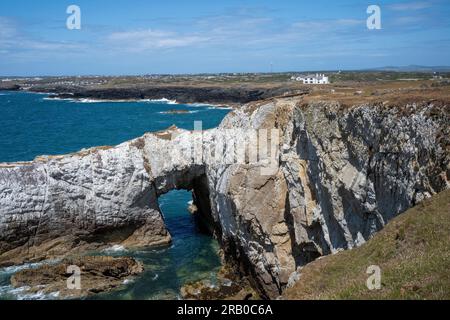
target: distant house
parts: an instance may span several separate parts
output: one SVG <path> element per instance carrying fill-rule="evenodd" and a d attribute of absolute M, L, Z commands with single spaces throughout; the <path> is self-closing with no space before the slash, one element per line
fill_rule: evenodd
<path fill-rule="evenodd" d="M 433 80 L 442 80 L 443 78 L 438 72 L 434 72 L 433 75 Z"/>
<path fill-rule="evenodd" d="M 312 75 L 314 74 L 310 74 L 305 76 L 292 77 L 291 79 L 295 80 L 296 81 L 302 82 L 305 84 L 329 84 L 329 78 L 323 74 L 318 74 Z"/>

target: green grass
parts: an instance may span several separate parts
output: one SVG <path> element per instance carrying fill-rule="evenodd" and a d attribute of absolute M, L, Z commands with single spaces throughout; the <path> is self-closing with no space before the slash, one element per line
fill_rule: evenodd
<path fill-rule="evenodd" d="M 364 245 L 355 249 L 324 257 L 308 265 L 303 269 L 300 279 L 293 288 L 286 289 L 285 299 L 450 299 L 450 190 L 447 190 L 420 204 L 391 221 L 387 226 Z M 378 265 L 381 269 L 381 290 L 369 290 L 366 285 L 366 281 L 369 276 L 366 271 L 370 265 Z"/>

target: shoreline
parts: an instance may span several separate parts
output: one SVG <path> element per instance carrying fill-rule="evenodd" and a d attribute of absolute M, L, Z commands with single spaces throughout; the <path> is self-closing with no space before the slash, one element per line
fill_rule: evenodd
<path fill-rule="evenodd" d="M 227 108 L 234 109 L 251 102 L 264 100 L 271 98 L 297 93 L 309 93 L 310 89 L 303 86 L 297 86 L 292 83 L 271 85 L 255 83 L 250 84 L 244 83 L 225 83 L 220 85 L 216 84 L 197 83 L 163 84 L 137 83 L 139 84 L 127 83 L 118 85 L 114 84 L 106 86 L 85 86 L 82 84 L 78 86 L 74 86 L 50 82 L 31 84 L 27 84 L 17 83 L 16 87 L 7 87 L 12 91 L 34 92 L 41 94 L 47 94 L 49 98 L 68 99 L 72 99 L 83 102 L 106 102 L 163 101 L 167 100 L 175 104 L 198 105 L 207 105 L 219 108 Z"/>
<path fill-rule="evenodd" d="M 165 98 L 159 99 L 100 99 L 78 98 L 69 98 L 49 97 L 45 98 L 45 100 L 52 101 L 52 100 L 59 101 L 69 101 L 79 103 L 160 103 L 170 105 L 182 105 L 194 107 L 211 107 L 219 109 L 227 109 L 231 110 L 236 107 L 226 105 L 222 105 L 207 103 L 185 103 L 179 102 L 175 100 L 170 100 Z"/>
<path fill-rule="evenodd" d="M 106 99 L 92 98 L 77 98 L 59 97 L 60 94 L 53 92 L 42 92 L 26 90 L 19 90 L 10 92 L 23 92 L 41 95 L 46 95 L 48 96 L 42 99 L 52 101 L 69 101 L 77 103 L 157 103 L 161 103 L 169 105 L 184 105 L 194 107 L 211 107 L 221 109 L 234 110 L 238 105 L 226 104 L 221 104 L 201 102 L 190 102 L 188 103 L 180 102 L 174 99 L 161 98 L 159 99 L 114 99 L 110 98 Z"/>

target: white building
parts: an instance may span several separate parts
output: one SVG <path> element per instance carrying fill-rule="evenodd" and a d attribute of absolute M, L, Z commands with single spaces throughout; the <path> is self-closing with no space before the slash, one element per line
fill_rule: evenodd
<path fill-rule="evenodd" d="M 433 75 L 433 80 L 442 80 L 443 78 L 438 72 L 434 72 Z"/>
<path fill-rule="evenodd" d="M 308 74 L 310 75 L 296 77 L 292 77 L 295 78 L 292 80 L 300 81 L 304 83 L 305 84 L 329 84 L 329 78 L 323 74 L 314 74 L 316 75 Z"/>

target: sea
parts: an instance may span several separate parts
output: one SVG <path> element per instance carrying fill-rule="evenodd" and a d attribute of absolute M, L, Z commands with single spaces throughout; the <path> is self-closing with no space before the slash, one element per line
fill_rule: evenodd
<path fill-rule="evenodd" d="M 75 152 L 88 147 L 108 145 L 112 146 L 143 135 L 144 133 L 162 130 L 172 125 L 189 130 L 194 129 L 194 121 L 201 121 L 204 129 L 216 127 L 230 110 L 226 108 L 202 104 L 180 104 L 165 99 L 159 100 L 120 101 L 72 100 L 51 99 L 48 94 L 0 91 L 0 162 L 29 161 L 40 155 L 54 155 Z M 109 293 L 96 295 L 94 299 L 138 299 L 142 300 L 161 299 L 180 299 L 180 288 L 186 283 L 208 279 L 214 285 L 220 265 L 218 241 L 198 231 L 192 216 L 187 210 L 188 204 L 192 197 L 190 192 L 181 190 L 171 192 L 159 198 L 160 206 L 173 241 L 170 245 L 136 250 L 128 250 L 120 246 L 112 246 L 103 252 L 91 253 L 115 256 L 131 256 L 143 262 L 145 270 L 141 275 L 123 285 L 121 289 Z M 57 294 L 46 296 L 42 294 L 27 295 L 23 288 L 14 289 L 10 284 L 10 277 L 20 269 L 39 266 L 39 264 L 0 268 L 0 299 L 59 299 Z M 175 109 L 183 113 L 173 113 Z"/>

